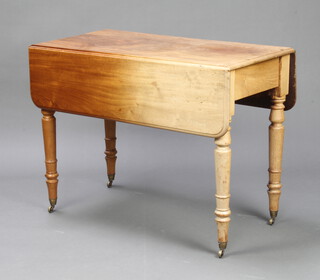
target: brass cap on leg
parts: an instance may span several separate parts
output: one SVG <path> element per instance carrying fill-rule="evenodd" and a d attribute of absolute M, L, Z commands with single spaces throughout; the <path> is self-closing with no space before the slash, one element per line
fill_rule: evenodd
<path fill-rule="evenodd" d="M 269 225 L 273 225 L 275 221 L 276 216 L 277 218 L 278 211 L 270 211 L 270 215 L 271 219 L 270 217 L 268 224 L 269 222 Z"/>
<path fill-rule="evenodd" d="M 219 258 L 222 258 L 224 254 L 224 251 L 227 247 L 227 242 L 219 242 L 219 249 L 220 249 L 218 253 Z"/>
<path fill-rule="evenodd" d="M 115 177 L 115 174 L 108 174 L 108 178 L 109 182 L 107 185 L 108 188 L 111 188 L 112 186 L 113 181 Z"/>
<path fill-rule="evenodd" d="M 48 212 L 51 213 L 54 211 L 55 206 L 57 202 L 57 199 L 49 199 L 50 205 L 48 209 Z"/>

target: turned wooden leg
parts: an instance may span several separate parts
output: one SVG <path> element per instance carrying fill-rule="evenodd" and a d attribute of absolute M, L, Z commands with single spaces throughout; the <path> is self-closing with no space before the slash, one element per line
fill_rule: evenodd
<path fill-rule="evenodd" d="M 227 246 L 228 238 L 228 232 L 231 212 L 229 207 L 230 195 L 230 181 L 231 159 L 231 151 L 230 146 L 231 142 L 230 127 L 224 136 L 215 139 L 215 144 L 217 145 L 215 151 L 215 165 L 216 187 L 216 208 L 215 212 L 217 225 L 218 229 L 218 241 L 220 250 L 219 253 L 219 257 L 222 257 Z"/>
<path fill-rule="evenodd" d="M 269 224 L 271 225 L 273 224 L 278 213 L 279 207 L 279 200 L 281 192 L 281 187 L 282 157 L 284 137 L 284 127 L 282 123 L 284 122 L 284 105 L 285 97 L 272 97 L 272 103 L 270 117 L 271 124 L 269 127 L 269 177 L 268 189 L 270 217 Z"/>
<path fill-rule="evenodd" d="M 111 188 L 112 186 L 113 181 L 115 177 L 115 167 L 117 156 L 116 157 L 117 152 L 116 147 L 116 122 L 111 120 L 105 120 L 105 143 L 106 145 L 105 156 L 107 167 L 108 181 L 109 179 L 108 185 L 107 183 L 108 188 Z"/>
<path fill-rule="evenodd" d="M 54 111 L 50 111 L 42 110 L 43 117 L 42 120 L 43 136 L 44 140 L 45 160 L 46 168 L 46 172 L 45 176 L 47 179 L 46 181 L 48 189 L 49 199 L 50 205 L 48 209 L 49 213 L 53 213 L 57 200 L 57 195 L 58 175 L 57 170 L 56 147 L 56 126 L 54 114 Z"/>

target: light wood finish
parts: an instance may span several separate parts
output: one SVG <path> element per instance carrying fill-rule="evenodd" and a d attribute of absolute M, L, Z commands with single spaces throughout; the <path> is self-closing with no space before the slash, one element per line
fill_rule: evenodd
<path fill-rule="evenodd" d="M 105 156 L 107 167 L 107 173 L 109 181 L 108 186 L 110 188 L 115 177 L 115 168 L 117 156 L 116 157 L 117 152 L 116 147 L 116 121 L 106 120 L 104 121 L 105 129 L 105 146 L 106 144 Z"/>
<path fill-rule="evenodd" d="M 235 102 L 234 102 L 236 94 L 235 91 L 235 70 L 231 70 L 233 71 L 230 71 L 230 100 L 232 100 L 232 102 L 230 102 L 230 118 L 234 115 L 235 111 Z"/>
<path fill-rule="evenodd" d="M 216 148 L 215 151 L 215 165 L 216 187 L 216 208 L 215 212 L 217 225 L 218 229 L 218 240 L 221 251 L 222 255 L 228 240 L 228 232 L 230 220 L 231 211 L 229 207 L 230 195 L 230 182 L 231 160 L 231 152 L 230 145 L 231 143 L 230 126 L 228 130 L 222 137 L 215 139 Z"/>
<path fill-rule="evenodd" d="M 280 57 L 280 69 L 279 77 L 281 81 L 276 89 L 272 89 L 262 92 L 246 97 L 242 99 L 236 100 L 236 104 L 246 105 L 255 107 L 266 108 L 271 108 L 272 102 L 270 96 L 274 96 L 275 92 L 277 89 L 276 96 L 286 95 L 286 99 L 284 104 L 285 106 L 285 111 L 289 110 L 293 108 L 296 102 L 296 88 L 297 90 L 296 81 L 296 53 L 291 53 L 288 58 L 284 57 Z M 287 69 L 284 64 L 282 67 L 283 62 L 282 59 L 289 59 L 289 66 L 289 73 L 283 69 Z M 289 84 L 287 88 L 280 85 L 282 83 L 286 86 L 285 78 Z M 278 90 L 282 86 L 283 90 Z"/>
<path fill-rule="evenodd" d="M 269 207 L 271 218 L 270 224 L 273 224 L 274 220 L 277 215 L 279 208 L 279 198 L 280 198 L 282 183 L 281 185 L 282 163 L 283 144 L 284 138 L 284 128 L 283 124 L 284 120 L 284 105 L 285 97 L 275 97 L 275 95 L 272 99 L 273 104 L 271 108 L 270 117 L 271 124 L 269 128 L 269 184 L 268 182 Z"/>
<path fill-rule="evenodd" d="M 281 193 L 282 183 L 281 185 L 282 163 L 282 159 L 284 139 L 284 128 L 283 123 L 285 119 L 284 112 L 285 107 L 284 104 L 286 97 L 289 91 L 289 82 L 290 60 L 290 56 L 286 55 L 279 59 L 279 86 L 273 92 L 271 99 L 271 110 L 269 119 L 271 123 L 269 127 L 269 178 L 268 189 L 270 218 L 269 223 L 271 225 L 273 224 L 278 214 L 279 206 L 279 201 Z"/>
<path fill-rule="evenodd" d="M 51 210 L 52 212 L 57 200 L 57 195 L 58 175 L 57 170 L 56 147 L 56 124 L 54 115 L 55 111 L 50 111 L 42 110 L 43 117 L 42 119 L 43 137 L 44 141 L 45 157 L 46 172 L 45 176 L 47 179 L 46 181 L 48 189 L 49 199 L 52 208 Z"/>
<path fill-rule="evenodd" d="M 229 118 L 233 113 L 235 100 L 279 85 L 279 76 L 274 74 L 279 67 L 279 58 L 294 52 L 292 48 L 185 38 L 109 30 L 103 30 L 68 38 L 33 45 L 29 48 L 30 62 L 31 93 L 34 102 L 38 107 L 59 111 L 79 114 L 167 129 L 212 137 L 222 136 L 227 130 Z M 230 95 L 233 87 L 235 95 Z"/>
<path fill-rule="evenodd" d="M 130 57 L 138 57 L 147 60 L 155 60 L 190 63 L 201 65 L 209 65 L 219 69 L 226 69 L 230 70 L 239 68 L 286 55 L 295 51 L 292 48 L 284 47 L 220 41 L 169 36 L 114 30 L 101 30 L 67 38 L 36 44 L 34 46 L 48 47 L 58 49 L 74 50 L 81 51 L 107 54 L 111 56 L 122 56 L 124 60 Z"/>
<path fill-rule="evenodd" d="M 110 30 L 102 30 L 81 35 L 29 46 L 31 97 L 36 106 L 44 110 L 44 132 L 47 166 L 47 174 L 50 197 L 55 200 L 57 178 L 55 152 L 55 136 L 53 111 L 84 115 L 105 119 L 107 173 L 112 182 L 115 172 L 116 150 L 116 121 L 131 123 L 206 136 L 215 138 L 216 204 L 215 212 L 218 229 L 219 255 L 222 256 L 228 240 L 228 231 L 231 211 L 229 207 L 231 155 L 230 119 L 235 112 L 235 102 L 257 107 L 271 108 L 270 145 L 269 191 L 271 216 L 273 217 L 278 209 L 281 184 L 281 164 L 283 141 L 284 102 L 287 96 L 286 109 L 291 109 L 295 103 L 296 90 L 295 79 L 295 52 L 292 48 L 186 38 Z"/>
<path fill-rule="evenodd" d="M 287 56 L 280 57 L 280 72 L 279 79 L 280 79 L 278 92 L 278 96 L 283 96 L 288 94 L 289 92 L 289 82 L 290 74 L 289 76 L 290 68 L 290 55 L 285 55 Z"/>
<path fill-rule="evenodd" d="M 226 132 L 229 115 L 230 101 L 228 93 L 230 85 L 228 72 L 192 64 L 171 63 L 160 61 L 152 62 L 134 58 L 118 59 L 104 55 L 67 51 L 57 51 L 37 47 L 30 49 L 31 87 L 33 101 L 39 108 L 50 108 L 59 111 L 88 115 L 113 120 L 191 133 L 213 137 Z"/>
<path fill-rule="evenodd" d="M 235 100 L 238 100 L 254 94 L 278 87 L 279 83 L 279 69 L 280 67 L 279 58 L 274 59 L 256 64 L 241 68 L 235 71 Z"/>

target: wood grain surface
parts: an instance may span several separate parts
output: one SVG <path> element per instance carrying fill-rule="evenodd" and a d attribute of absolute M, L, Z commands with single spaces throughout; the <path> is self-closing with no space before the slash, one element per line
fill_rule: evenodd
<path fill-rule="evenodd" d="M 105 132 L 105 144 L 106 148 L 105 151 L 105 157 L 107 168 L 107 173 L 109 180 L 109 184 L 111 184 L 107 186 L 111 187 L 113 181 L 115 177 L 116 169 L 117 152 L 116 147 L 116 122 L 114 121 L 108 120 L 104 120 Z"/>
<path fill-rule="evenodd" d="M 33 101 L 40 108 L 84 115 L 166 129 L 213 137 L 220 137 L 227 131 L 229 118 L 233 115 L 235 102 L 262 92 L 278 88 L 279 93 L 289 89 L 289 71 L 290 63 L 289 54 L 295 53 L 292 48 L 186 38 L 111 30 L 102 30 L 81 35 L 29 46 L 31 91 Z"/>
<path fill-rule="evenodd" d="M 31 93 L 34 103 L 40 108 L 85 115 L 107 119 L 156 127 L 191 133 L 213 137 L 221 135 L 227 130 L 229 117 L 230 103 L 229 91 L 230 83 L 228 71 L 213 69 L 209 66 L 204 66 L 193 64 L 146 61 L 134 58 L 121 59 L 102 54 L 74 51 L 58 51 L 41 47 L 29 47 L 30 65 Z"/>
<path fill-rule="evenodd" d="M 293 48 L 242 43 L 199 39 L 149 34 L 133 32 L 113 30 L 101 30 L 80 35 L 42 43 L 36 44 L 37 46 L 41 46 L 62 49 L 74 50 L 107 54 L 140 57 L 147 59 L 151 59 L 201 64 L 214 66 L 217 68 L 225 68 L 231 70 L 285 55 L 294 52 Z"/>
<path fill-rule="evenodd" d="M 57 171 L 56 145 L 56 121 L 54 115 L 55 111 L 48 111 L 42 110 L 43 115 L 42 120 L 43 138 L 44 142 L 45 158 L 46 174 L 45 174 L 48 191 L 49 199 L 50 203 L 55 204 L 57 200 L 57 195 L 58 177 L 59 175 Z"/>
<path fill-rule="evenodd" d="M 235 100 L 238 100 L 254 94 L 268 90 L 279 86 L 279 64 L 279 57 L 268 61 L 258 63 L 235 70 Z"/>

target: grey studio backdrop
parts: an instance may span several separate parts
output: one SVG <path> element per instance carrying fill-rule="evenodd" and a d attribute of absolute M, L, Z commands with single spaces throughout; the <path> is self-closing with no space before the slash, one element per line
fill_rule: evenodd
<path fill-rule="evenodd" d="M 61 1 L 28 0 L 0 0 L 0 98 L 1 102 L 0 119 L 1 132 L 0 159 L 1 190 L 0 203 L 0 279 L 239 279 L 320 279 L 320 197 L 319 184 L 320 172 L 319 149 L 319 52 L 320 2 L 284 0 L 216 1 L 193 0 L 131 1 L 66 0 Z M 53 214 L 47 214 L 48 201 L 44 175 L 44 160 L 41 125 L 41 112 L 32 103 L 29 92 L 27 47 L 31 44 L 107 28 L 132 31 L 209 39 L 289 46 L 297 50 L 298 101 L 296 107 L 286 113 L 286 129 L 283 165 L 283 185 L 279 216 L 274 226 L 267 225 L 268 212 L 267 185 L 269 110 L 238 106 L 232 122 L 232 152 L 231 205 L 232 217 L 228 247 L 224 259 L 217 259 L 216 226 L 214 220 L 214 139 L 121 123 L 117 126 L 118 148 L 117 172 L 114 188 L 108 190 L 104 156 L 104 120 L 57 113 L 58 170 L 60 175 L 57 211 Z"/>

